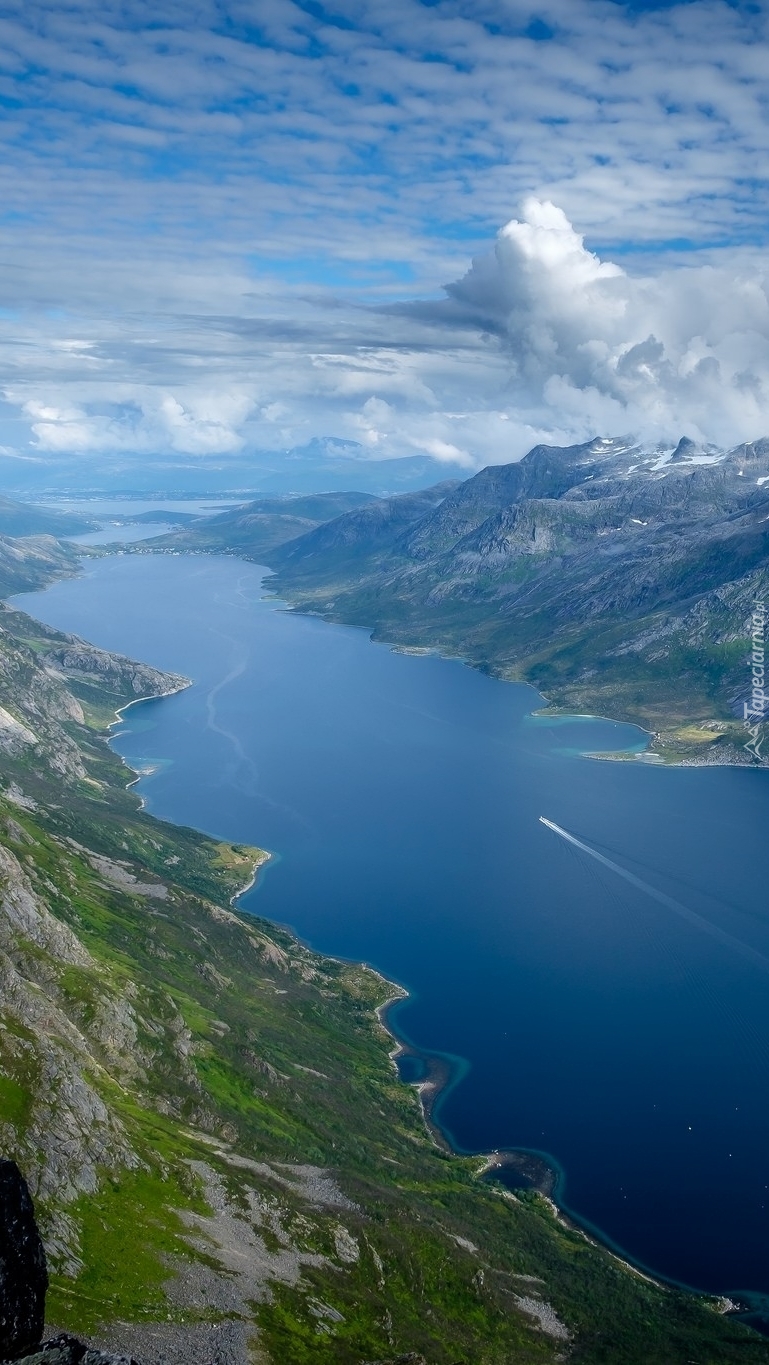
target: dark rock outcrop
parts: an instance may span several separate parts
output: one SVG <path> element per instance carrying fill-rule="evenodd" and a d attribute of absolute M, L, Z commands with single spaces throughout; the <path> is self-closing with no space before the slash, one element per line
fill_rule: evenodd
<path fill-rule="evenodd" d="M 42 1343 L 45 1319 L 45 1302 L 48 1280 L 45 1252 L 35 1219 L 32 1200 L 25 1180 L 15 1162 L 0 1158 L 0 1365 L 84 1365 L 138 1365 L 131 1357 L 105 1353 L 88 1346 L 76 1338 L 64 1334 Z"/>
<path fill-rule="evenodd" d="M 35 1220 L 32 1201 L 27 1185 L 14 1161 L 0 1160 L 0 1360 L 13 1359 L 36 1347 L 42 1337 L 44 1325 L 45 1299 L 48 1283 L 45 1253 Z"/>
<path fill-rule="evenodd" d="M 40 1345 L 36 1349 L 13 1362 L 13 1365 L 138 1365 L 132 1357 L 105 1353 L 88 1346 L 76 1338 L 64 1334 Z"/>

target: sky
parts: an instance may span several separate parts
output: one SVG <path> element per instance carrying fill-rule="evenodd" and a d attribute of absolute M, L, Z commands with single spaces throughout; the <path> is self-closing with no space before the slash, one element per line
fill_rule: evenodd
<path fill-rule="evenodd" d="M 769 434 L 769 0 L 692 0 L 678 4 L 622 0 L 328 0 L 2 0 L 0 7 L 0 459 L 7 463 L 80 456 L 95 467 L 107 455 L 210 457 L 289 449 L 323 436 L 348 441 L 361 460 L 431 454 L 451 475 L 518 458 L 535 443 L 627 434 L 665 443 L 684 435 L 723 446 Z"/>

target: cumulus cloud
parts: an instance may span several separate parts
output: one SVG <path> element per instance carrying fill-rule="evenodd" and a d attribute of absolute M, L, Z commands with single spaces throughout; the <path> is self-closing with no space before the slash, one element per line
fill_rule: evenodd
<path fill-rule="evenodd" d="M 252 407 L 252 401 L 246 394 L 193 394 L 186 407 L 177 397 L 166 393 L 161 399 L 158 411 L 159 423 L 165 434 L 172 449 L 180 452 L 194 454 L 222 454 L 240 450 L 244 444 L 240 429 Z"/>
<path fill-rule="evenodd" d="M 179 396 L 149 388 L 139 388 L 119 402 L 85 401 L 78 405 L 56 406 L 32 398 L 23 402 L 22 408 L 30 423 L 34 445 L 42 452 L 89 455 L 93 453 L 121 451 L 140 454 L 168 451 L 189 455 L 229 454 L 241 450 L 244 443 L 241 430 L 253 406 L 250 395 L 239 393 L 183 393 Z"/>
<path fill-rule="evenodd" d="M 460 471 L 516 458 L 538 440 L 567 441 L 623 432 L 670 442 L 682 434 L 727 445 L 769 432 L 769 269 L 759 253 L 731 251 L 642 274 L 590 250 L 560 207 L 531 195 L 462 277 L 447 286 L 443 300 L 364 306 L 333 294 L 254 293 L 248 280 L 231 275 L 183 277 L 188 313 L 174 306 L 160 322 L 149 311 L 91 322 L 91 335 L 73 339 L 70 320 L 45 319 L 46 338 L 32 320 L 25 344 L 14 351 L 15 378 L 5 395 L 28 419 L 33 451 L 97 456 L 101 452 L 213 456 L 300 446 L 320 434 L 356 442 L 360 458 L 382 459 L 421 453 Z M 229 304 L 227 314 L 212 311 L 214 297 Z"/>
<path fill-rule="evenodd" d="M 757 260 L 662 269 L 659 273 L 637 276 L 589 251 L 563 211 L 550 202 L 530 197 L 523 204 L 520 218 L 512 219 L 498 234 L 494 251 L 477 259 L 462 279 L 448 286 L 447 320 L 486 329 L 501 339 L 510 358 L 512 382 L 522 407 L 563 428 L 575 423 L 601 430 L 633 429 L 668 438 L 678 430 L 726 443 L 754 436 L 769 428 L 769 266 Z"/>

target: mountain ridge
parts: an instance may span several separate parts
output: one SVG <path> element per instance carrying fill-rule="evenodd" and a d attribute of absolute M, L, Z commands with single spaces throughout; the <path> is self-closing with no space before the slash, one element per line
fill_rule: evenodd
<path fill-rule="evenodd" d="M 274 570 L 270 588 L 295 608 L 371 629 L 378 639 L 455 654 L 501 677 L 532 682 L 560 710 L 596 711 L 640 724 L 655 736 L 653 750 L 669 760 L 748 762 L 740 719 L 750 688 L 749 653 L 751 602 L 769 592 L 769 437 L 723 451 L 682 438 L 676 443 L 647 447 L 627 439 L 598 438 L 568 447 L 537 445 L 519 462 L 487 467 L 463 482 L 372 502 L 270 545 L 228 542 L 225 524 L 207 547 L 254 557 Z M 175 545 L 194 549 L 208 533 L 204 526 L 139 547 L 141 553 Z"/>

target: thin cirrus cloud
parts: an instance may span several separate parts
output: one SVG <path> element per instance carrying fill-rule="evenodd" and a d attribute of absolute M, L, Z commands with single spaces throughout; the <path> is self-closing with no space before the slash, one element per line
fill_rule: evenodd
<path fill-rule="evenodd" d="M 682 430 L 721 443 L 769 430 L 769 333 L 766 260 L 767 6 L 713 0 L 661 5 L 598 0 L 438 0 L 300 2 L 220 0 L 112 0 L 56 6 L 7 0 L 0 21 L 0 289 L 0 377 L 13 444 L 0 420 L 0 442 L 20 454 L 176 453 L 200 456 L 283 448 L 325 433 L 358 441 L 363 457 L 423 453 L 461 468 L 516 457 L 534 441 L 631 430 L 665 439 Z"/>

